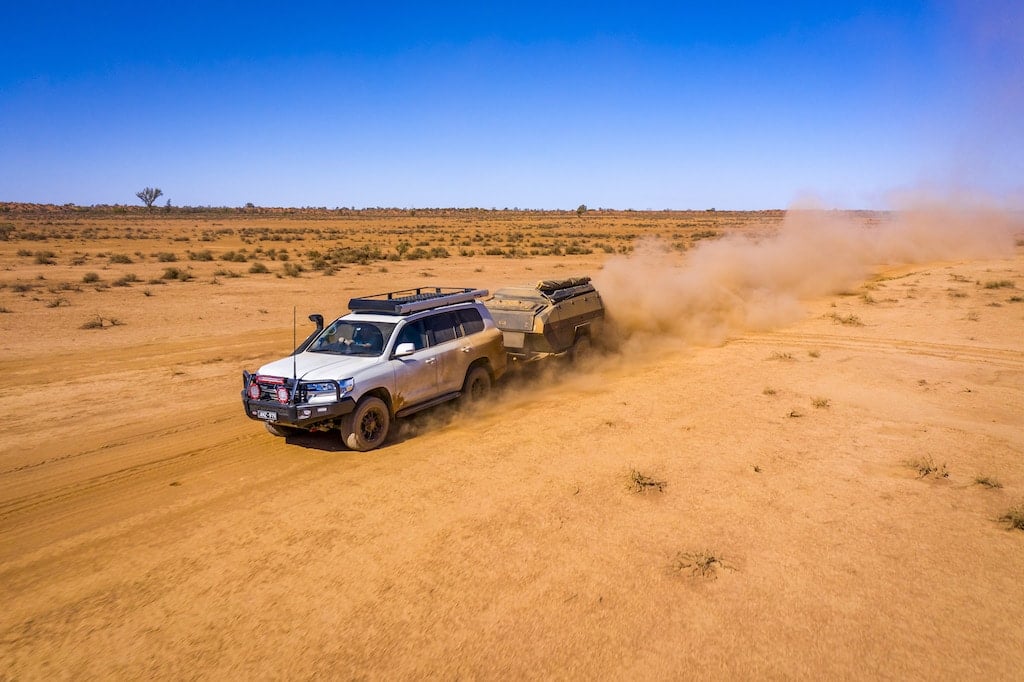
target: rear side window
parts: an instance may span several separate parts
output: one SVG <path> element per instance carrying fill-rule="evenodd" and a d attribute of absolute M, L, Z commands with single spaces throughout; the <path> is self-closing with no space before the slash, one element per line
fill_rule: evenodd
<path fill-rule="evenodd" d="M 427 318 L 423 321 L 426 332 L 431 345 L 437 345 L 457 338 L 456 326 L 458 323 L 455 314 L 449 312 L 438 314 Z"/>
<path fill-rule="evenodd" d="M 457 311 L 456 314 L 461 326 L 462 335 L 465 336 L 483 331 L 485 326 L 480 311 L 474 308 L 472 309 L 462 309 Z"/>

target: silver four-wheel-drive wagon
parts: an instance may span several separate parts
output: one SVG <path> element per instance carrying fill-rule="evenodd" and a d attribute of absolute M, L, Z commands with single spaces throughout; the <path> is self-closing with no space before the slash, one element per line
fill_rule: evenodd
<path fill-rule="evenodd" d="M 374 449 L 386 440 L 393 420 L 456 398 L 480 399 L 506 370 L 507 358 L 502 342 L 502 334 L 479 299 L 488 295 L 487 290 L 426 287 L 350 299 L 350 313 L 324 327 L 322 315 L 310 315 L 318 328 L 289 356 L 268 364 L 253 373 L 244 372 L 242 398 L 247 416 L 265 423 L 269 432 L 282 436 L 304 431 L 339 430 L 347 447 L 362 451 Z"/>

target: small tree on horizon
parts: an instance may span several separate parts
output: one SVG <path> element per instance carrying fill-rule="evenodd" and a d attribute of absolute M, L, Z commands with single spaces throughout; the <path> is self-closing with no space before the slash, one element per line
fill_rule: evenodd
<path fill-rule="evenodd" d="M 588 210 L 587 206 L 585 204 L 581 204 L 576 210 L 578 216 L 582 217 Z"/>
<path fill-rule="evenodd" d="M 153 188 L 147 187 L 135 194 L 148 208 L 152 208 L 153 203 L 163 194 L 162 190 L 158 188 Z"/>

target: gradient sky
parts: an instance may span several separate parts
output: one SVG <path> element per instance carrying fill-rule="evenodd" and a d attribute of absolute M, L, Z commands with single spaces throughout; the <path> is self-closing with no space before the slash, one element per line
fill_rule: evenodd
<path fill-rule="evenodd" d="M 693 209 L 783 208 L 812 196 L 832 208 L 888 208 L 894 191 L 971 189 L 1024 208 L 1024 12 L 1020 0 L 905 2 L 550 3 L 546 2 L 370 3 L 75 3 L 71 2 L 4 3 L 0 16 L 0 201 L 138 204 L 134 192 L 154 185 L 175 205 L 462 207 Z"/>

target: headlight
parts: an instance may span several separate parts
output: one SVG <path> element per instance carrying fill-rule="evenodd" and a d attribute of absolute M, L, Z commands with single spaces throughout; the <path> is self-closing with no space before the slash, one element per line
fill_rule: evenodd
<path fill-rule="evenodd" d="M 314 382 L 303 384 L 308 397 L 319 397 L 327 395 L 334 396 L 336 391 L 336 384 L 333 382 Z M 341 395 L 344 396 L 351 392 L 354 388 L 354 378 L 349 378 L 338 382 L 341 390 Z"/>

